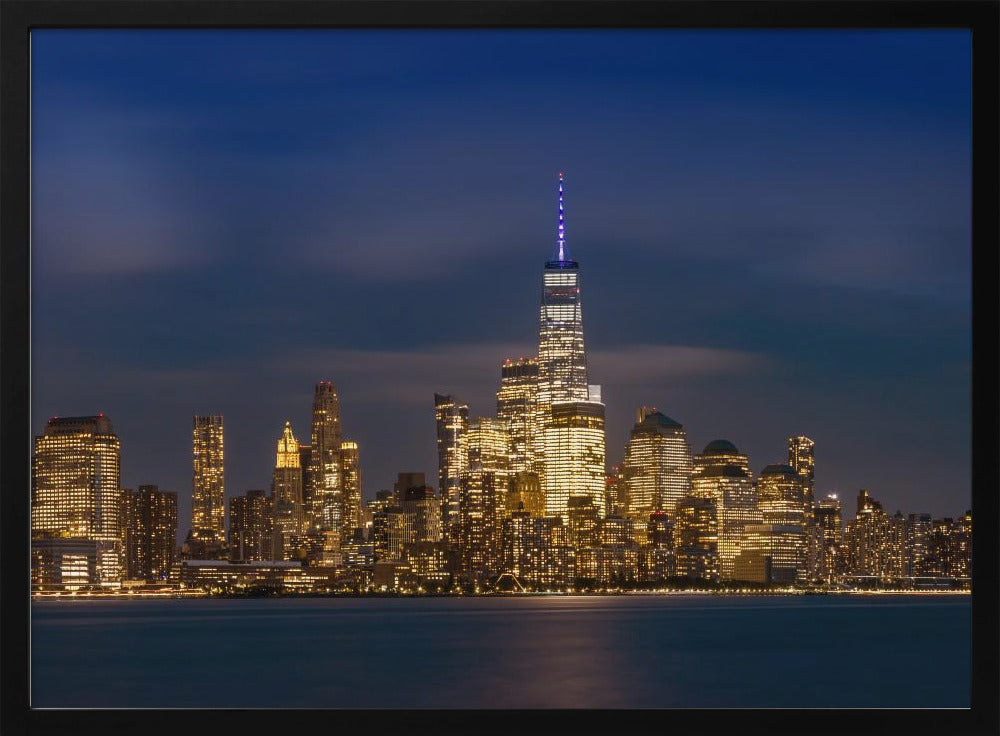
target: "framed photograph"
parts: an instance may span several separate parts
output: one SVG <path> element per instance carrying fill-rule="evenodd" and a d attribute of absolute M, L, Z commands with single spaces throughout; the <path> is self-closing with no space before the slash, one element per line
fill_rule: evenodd
<path fill-rule="evenodd" d="M 134 730 L 155 719 L 170 729 L 271 731 L 304 718 L 315 728 L 439 731 L 693 729 L 858 733 L 922 727 L 991 734 L 1000 726 L 997 692 L 998 61 L 998 2 L 403 2 L 3 2 L 3 20 L 3 614 L 4 733 Z"/>

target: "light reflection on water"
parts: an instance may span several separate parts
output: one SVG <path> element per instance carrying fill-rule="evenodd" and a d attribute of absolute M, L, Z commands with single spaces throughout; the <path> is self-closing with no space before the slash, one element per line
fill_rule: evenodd
<path fill-rule="evenodd" d="M 730 597 L 680 596 L 226 600 L 42 601 L 32 603 L 33 707 L 379 707 L 620 708 L 643 707 L 969 707 L 970 599 L 892 596 L 865 598 L 817 597 Z"/>

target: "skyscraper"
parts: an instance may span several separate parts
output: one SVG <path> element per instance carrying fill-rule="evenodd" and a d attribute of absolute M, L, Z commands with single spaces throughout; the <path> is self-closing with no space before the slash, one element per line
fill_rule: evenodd
<path fill-rule="evenodd" d="M 740 542 L 746 525 L 760 523 L 761 519 L 755 484 L 747 469 L 746 456 L 740 454 L 736 447 L 726 440 L 716 440 L 708 444 L 703 452 L 695 457 L 695 466 L 699 471 L 692 480 L 692 495 L 713 500 L 717 509 L 718 534 L 719 571 L 721 579 L 732 579 L 734 570 L 734 561 L 740 550 Z"/>
<path fill-rule="evenodd" d="M 692 464 L 691 453 L 685 430 L 679 422 L 651 408 L 643 407 L 637 410 L 636 423 L 631 431 L 625 454 L 623 473 L 625 482 L 629 516 L 638 521 L 645 521 L 651 512 L 663 510 L 672 515 L 679 500 L 691 492 Z"/>
<path fill-rule="evenodd" d="M 543 440 L 542 444 L 545 466 L 541 478 L 547 516 L 559 516 L 568 523 L 567 503 L 571 496 L 589 496 L 603 517 L 605 513 L 606 476 L 605 471 L 605 426 L 604 405 L 598 402 L 574 401 L 553 403 L 550 407 L 551 419 L 542 432 Z"/>
<path fill-rule="evenodd" d="M 510 481 L 510 460 L 509 437 L 505 423 L 497 419 L 479 418 L 469 422 L 467 435 L 468 465 L 461 478 L 459 518 L 459 545 L 462 572 L 470 576 L 482 578 L 498 574 L 500 565 L 501 529 Z"/>
<path fill-rule="evenodd" d="M 277 442 L 276 460 L 273 474 L 272 491 L 274 499 L 274 531 L 279 541 L 278 547 L 282 558 L 289 559 L 292 553 L 293 540 L 304 533 L 305 517 L 302 501 L 302 475 L 297 441 L 291 429 L 290 422 L 286 421 L 281 438 Z"/>
<path fill-rule="evenodd" d="M 307 511 L 312 528 L 318 532 L 339 532 L 342 511 L 340 453 L 342 440 L 339 396 L 335 386 L 330 381 L 319 381 L 315 387 L 312 409 L 310 466 L 308 474 L 312 487 L 307 495 L 311 497 L 310 507 Z"/>
<path fill-rule="evenodd" d="M 818 578 L 829 583 L 841 572 L 838 568 L 838 564 L 842 542 L 842 512 L 840 502 L 836 494 L 829 494 L 815 505 L 814 517 L 819 543 L 819 561 Z"/>
<path fill-rule="evenodd" d="M 33 540 L 54 537 L 94 542 L 96 558 L 93 563 L 97 582 L 103 585 L 116 585 L 120 583 L 123 571 L 120 525 L 120 442 L 108 418 L 101 414 L 96 416 L 52 418 L 48 421 L 43 434 L 35 437 L 32 461 L 31 528 Z M 84 570 L 90 569 L 89 563 L 84 563 Z"/>
<path fill-rule="evenodd" d="M 521 358 L 516 360 L 508 359 L 504 361 L 501 370 L 501 384 L 497 394 L 497 418 L 506 424 L 511 438 L 511 471 L 516 473 L 534 471 L 538 414 L 537 400 L 539 368 L 537 358 Z"/>
<path fill-rule="evenodd" d="M 551 468 L 546 453 L 555 440 L 546 431 L 553 421 L 552 409 L 555 405 L 573 401 L 577 406 L 562 411 L 563 428 L 567 427 L 565 420 L 568 413 L 583 416 L 600 414 L 601 445 L 603 449 L 603 407 L 600 403 L 599 388 L 588 386 L 584 341 L 578 263 L 570 258 L 565 238 L 563 191 L 563 177 L 560 173 L 558 189 L 558 221 L 555 257 L 545 264 L 540 312 L 538 363 L 537 417 L 535 458 L 545 493 L 556 492 L 557 500 L 547 503 L 550 512 L 557 507 L 564 513 L 568 478 L 562 477 L 554 481 L 545 479 Z M 571 438 L 566 432 L 561 432 L 560 442 Z M 594 423 L 583 421 L 587 426 Z M 602 497 L 600 507 L 605 505 Z"/>
<path fill-rule="evenodd" d="M 357 442 L 349 440 L 343 440 L 340 445 L 340 499 L 341 503 L 340 518 L 340 541 L 350 539 L 355 529 L 360 526 L 362 491 L 362 477 L 361 472 L 359 446 Z"/>
<path fill-rule="evenodd" d="M 677 574 L 696 580 L 715 581 L 719 578 L 718 561 L 718 534 L 717 511 L 714 503 L 711 499 L 686 496 L 677 502 L 675 509 L 675 534 Z"/>
<path fill-rule="evenodd" d="M 459 402 L 454 396 L 434 393 L 439 467 L 439 483 L 442 519 L 442 530 L 445 541 L 458 544 L 459 531 L 461 484 L 462 477 L 468 466 L 468 451 L 466 435 L 468 428 L 468 406 Z"/>
<path fill-rule="evenodd" d="M 249 490 L 243 495 L 230 498 L 229 542 L 230 558 L 239 561 L 258 561 L 271 560 L 276 557 L 275 540 L 273 530 L 273 498 L 263 490 Z"/>
<path fill-rule="evenodd" d="M 207 416 L 193 416 L 193 487 L 191 538 L 209 549 L 221 549 L 225 539 L 225 500 L 223 418 L 220 414 Z"/>
<path fill-rule="evenodd" d="M 159 490 L 157 485 L 142 485 L 135 491 L 123 488 L 122 499 L 122 524 L 125 565 L 125 578 L 131 580 L 144 580 L 148 582 L 161 582 L 166 580 L 174 560 L 178 521 L 177 494 Z"/>

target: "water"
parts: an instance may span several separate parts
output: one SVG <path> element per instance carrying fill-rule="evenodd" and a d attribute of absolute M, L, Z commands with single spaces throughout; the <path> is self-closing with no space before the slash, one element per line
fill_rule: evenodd
<path fill-rule="evenodd" d="M 37 601 L 32 603 L 32 707 L 308 707 L 442 708 L 847 707 L 968 707 L 970 698 L 970 602 L 968 597 L 894 596 L 739 597 L 689 595 L 600 597 L 214 599 L 110 601 Z"/>

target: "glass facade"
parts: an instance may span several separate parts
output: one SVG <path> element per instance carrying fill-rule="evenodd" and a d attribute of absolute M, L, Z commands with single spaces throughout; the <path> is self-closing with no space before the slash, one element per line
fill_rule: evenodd
<path fill-rule="evenodd" d="M 680 499 L 690 494 L 692 486 L 692 457 L 685 430 L 680 423 L 653 409 L 643 407 L 637 411 L 637 422 L 631 431 L 625 454 L 623 473 L 627 495 L 628 515 L 635 519 L 646 519 L 651 512 L 663 510 L 673 514 Z"/>
<path fill-rule="evenodd" d="M 505 423 L 510 435 L 511 455 L 511 472 L 533 472 L 535 468 L 536 430 L 538 418 L 537 400 L 539 369 L 537 358 L 521 358 L 516 360 L 508 359 L 504 361 L 501 371 L 501 384 L 497 396 L 497 418 Z"/>
<path fill-rule="evenodd" d="M 304 489 L 304 495 L 310 501 L 306 513 L 310 526 L 317 532 L 342 532 L 341 525 L 344 504 L 341 496 L 342 480 L 340 451 L 342 439 L 339 397 L 336 387 L 330 381 L 320 381 L 315 386 L 312 410 L 309 468 L 303 467 L 310 487 Z"/>
<path fill-rule="evenodd" d="M 219 415 L 193 417 L 193 490 L 191 535 L 193 539 L 211 545 L 221 546 L 225 538 L 225 502 L 223 417 Z"/>
<path fill-rule="evenodd" d="M 456 544 L 459 538 L 461 486 L 462 478 L 468 467 L 469 456 L 466 436 L 468 429 L 468 406 L 459 402 L 454 396 L 435 394 L 435 409 L 439 473 L 439 487 L 441 499 L 442 529 L 445 540 Z"/>
<path fill-rule="evenodd" d="M 605 424 L 603 403 L 582 402 L 561 402 L 552 405 L 550 422 L 542 432 L 545 468 L 542 478 L 542 485 L 547 517 L 557 516 L 568 522 L 567 506 L 570 496 L 589 496 L 603 517 L 605 510 Z"/>

